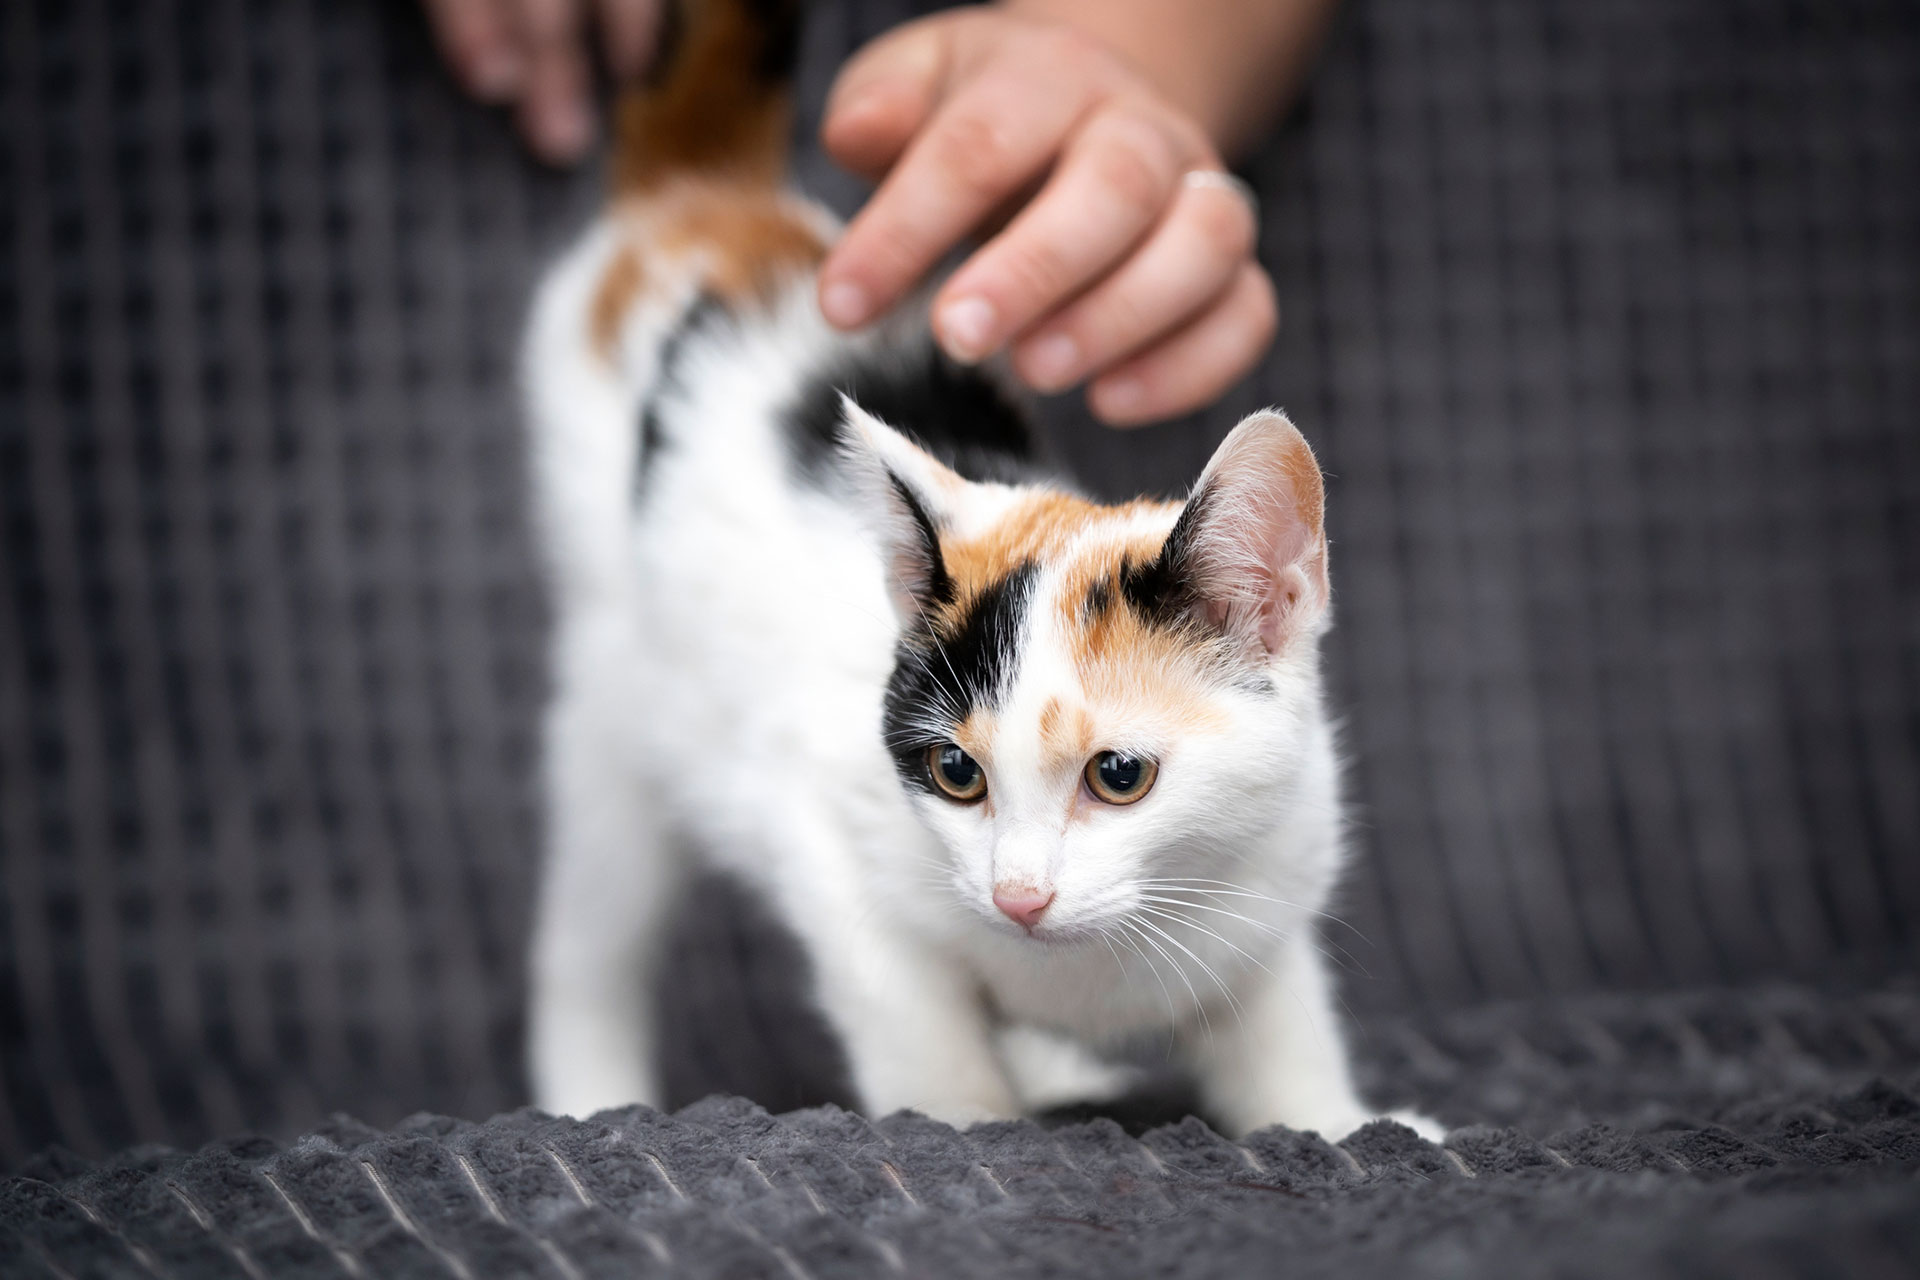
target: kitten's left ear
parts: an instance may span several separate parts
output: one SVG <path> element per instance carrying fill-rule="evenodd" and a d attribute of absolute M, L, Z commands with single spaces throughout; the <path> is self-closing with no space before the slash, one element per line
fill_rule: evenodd
<path fill-rule="evenodd" d="M 951 598 L 953 589 L 939 549 L 939 534 L 947 523 L 946 511 L 966 487 L 965 480 L 843 394 L 842 449 L 864 513 L 879 542 L 886 564 L 888 589 L 901 622 L 913 623 L 928 607 Z"/>
<path fill-rule="evenodd" d="M 1321 472 L 1306 439 L 1281 413 L 1268 410 L 1245 418 L 1224 440 L 1204 470 L 1163 551 L 1168 567 L 1183 581 L 1193 607 L 1209 622 L 1274 655 L 1300 637 L 1317 635 L 1324 627 L 1330 595 Z"/>

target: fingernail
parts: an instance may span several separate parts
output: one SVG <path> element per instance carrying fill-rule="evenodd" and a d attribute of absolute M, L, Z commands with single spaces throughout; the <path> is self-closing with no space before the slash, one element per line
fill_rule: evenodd
<path fill-rule="evenodd" d="M 480 97 L 489 101 L 498 101 L 510 95 L 519 82 L 521 71 L 520 60 L 509 48 L 494 47 L 480 54 L 472 66 L 471 74 L 473 91 Z"/>
<path fill-rule="evenodd" d="M 1078 371 L 1080 352 L 1077 342 L 1069 335 L 1058 333 L 1040 339 L 1033 343 L 1024 362 L 1030 384 L 1037 390 L 1048 391 L 1063 389 L 1071 383 Z"/>
<path fill-rule="evenodd" d="M 539 115 L 537 126 L 542 149 L 548 156 L 562 160 L 576 159 L 586 150 L 592 138 L 593 122 L 584 105 L 575 99 L 549 107 Z"/>
<path fill-rule="evenodd" d="M 1138 407 L 1144 399 L 1145 389 L 1137 379 L 1124 377 L 1098 384 L 1091 393 L 1095 410 L 1104 416 L 1125 416 Z"/>
<path fill-rule="evenodd" d="M 851 328 L 864 322 L 868 316 L 870 305 L 864 288 L 849 282 L 836 282 L 826 287 L 821 294 L 821 310 L 830 323 L 840 328 Z"/>
<path fill-rule="evenodd" d="M 976 361 L 988 353 L 994 344 L 994 329 L 997 318 L 994 307 L 986 299 L 975 296 L 958 299 L 941 309 L 939 323 L 943 344 L 954 358 L 963 362 Z"/>

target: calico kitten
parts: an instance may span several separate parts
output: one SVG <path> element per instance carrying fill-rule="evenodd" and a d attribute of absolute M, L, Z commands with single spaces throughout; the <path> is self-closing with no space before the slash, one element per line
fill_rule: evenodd
<path fill-rule="evenodd" d="M 1278 413 L 1254 414 L 1226 438 L 1186 502 L 1090 503 L 1036 468 L 1024 418 L 990 375 L 945 361 L 920 316 L 848 338 L 818 316 L 811 275 L 834 228 L 826 214 L 777 187 L 788 124 L 782 87 L 769 73 L 790 33 L 765 3 L 687 6 L 666 77 L 621 108 L 616 201 L 542 284 L 525 352 L 533 466 L 554 602 L 553 695 L 545 726 L 547 845 L 532 971 L 532 1066 L 539 1104 L 560 1113 L 659 1100 L 651 996 L 663 922 L 695 845 L 762 895 L 807 950 L 820 1010 L 842 1041 L 864 1111 L 910 1107 L 951 1121 L 1007 1116 L 1071 1090 L 1076 1066 L 1054 1055 L 1051 1079 L 1014 1078 L 1011 1028 L 1039 1029 L 1095 1049 L 1169 1036 L 1196 1073 L 1209 1114 L 1234 1133 L 1277 1122 L 1340 1136 L 1373 1117 L 1353 1088 L 1315 929 L 1343 859 L 1337 768 L 1316 655 L 1330 599 L 1320 474 L 1304 438 Z"/>

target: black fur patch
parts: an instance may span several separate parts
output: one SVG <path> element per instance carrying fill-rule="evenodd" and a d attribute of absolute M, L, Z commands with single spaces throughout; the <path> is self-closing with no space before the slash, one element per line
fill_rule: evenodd
<path fill-rule="evenodd" d="M 888 477 L 898 498 L 907 510 L 917 529 L 921 543 L 921 552 L 927 563 L 926 581 L 919 602 L 922 607 L 948 603 L 953 599 L 953 589 L 939 546 L 938 531 L 932 519 L 910 486 L 889 471 Z"/>
<path fill-rule="evenodd" d="M 968 480 L 1018 482 L 1044 478 L 1035 460 L 1032 435 L 1025 413 L 979 370 L 954 363 L 929 344 L 914 350 L 894 349 L 853 357 L 812 377 L 784 413 L 795 472 L 805 482 L 824 489 L 835 479 L 843 425 L 842 392 Z"/>
<path fill-rule="evenodd" d="M 792 79 L 798 64 L 804 14 L 802 0 L 737 0 L 747 17 L 755 24 L 753 61 L 754 74 L 768 86 L 781 87 Z M 657 19 L 656 48 L 650 67 L 640 83 L 648 89 L 658 89 L 672 76 L 692 22 L 683 7 L 690 3 L 709 3 L 713 0 L 683 0 L 662 6 Z"/>
<path fill-rule="evenodd" d="M 944 739 L 930 736 L 923 725 L 933 717 L 956 726 L 973 708 L 998 706 L 1014 668 L 1018 635 L 1029 604 L 1038 566 L 1026 561 L 1002 579 L 982 591 L 958 624 L 937 634 L 926 628 L 910 629 L 901 637 L 883 705 L 883 734 L 905 785 L 931 792 L 933 785 L 925 766 L 925 751 Z"/>
<path fill-rule="evenodd" d="M 1157 556 L 1149 562 L 1129 562 L 1121 571 L 1119 585 L 1123 599 L 1145 619 L 1159 626 L 1183 626 L 1200 618 L 1200 599 L 1192 553 L 1193 538 L 1209 504 L 1210 492 L 1203 489 L 1190 497 Z"/>
<path fill-rule="evenodd" d="M 1108 575 L 1095 580 L 1089 587 L 1082 604 L 1082 622 L 1091 622 L 1099 617 L 1112 605 L 1114 598 L 1114 579 Z"/>
<path fill-rule="evenodd" d="M 1194 538 L 1212 500 L 1212 492 L 1203 488 L 1190 497 L 1158 554 L 1151 561 L 1126 563 L 1118 574 L 1120 597 L 1149 625 L 1186 632 L 1193 641 L 1208 645 L 1234 685 L 1251 693 L 1272 693 L 1274 687 L 1261 665 L 1247 663 L 1244 649 L 1230 634 L 1231 624 L 1209 619 L 1193 547 Z M 1105 579 L 1090 586 L 1086 602 L 1089 618 L 1111 602 L 1111 584 Z"/>
<path fill-rule="evenodd" d="M 657 397 L 650 397 L 641 409 L 639 443 L 635 464 L 631 499 L 637 507 L 645 496 L 645 482 L 652 462 L 664 444 L 665 433 Z"/>
<path fill-rule="evenodd" d="M 793 77 L 799 62 L 804 15 L 801 0 L 746 0 L 746 7 L 761 26 L 761 40 L 756 69 L 763 81 L 782 86 Z"/>
<path fill-rule="evenodd" d="M 726 313 L 725 305 L 718 297 L 702 293 L 687 309 L 661 345 L 654 382 L 639 412 L 639 438 L 632 484 L 632 499 L 636 507 L 644 500 L 647 475 L 659 453 L 670 442 L 663 407 L 665 402 L 683 390 L 678 378 L 683 355 L 689 344 L 714 326 Z"/>

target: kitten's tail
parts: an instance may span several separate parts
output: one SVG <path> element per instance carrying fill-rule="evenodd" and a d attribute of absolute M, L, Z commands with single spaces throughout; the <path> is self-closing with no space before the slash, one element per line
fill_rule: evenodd
<path fill-rule="evenodd" d="M 784 174 L 791 115 L 790 85 L 798 50 L 802 0 L 666 0 L 662 17 L 661 52 L 649 80 L 623 94 L 616 108 L 612 185 L 615 198 L 653 193 L 676 179 L 697 178 L 737 188 L 777 189 Z"/>
<path fill-rule="evenodd" d="M 665 0 L 664 54 L 649 81 L 627 92 L 616 106 L 612 220 L 619 238 L 592 303 L 592 338 L 603 353 L 612 354 L 636 304 L 658 298 L 675 299 L 677 307 L 704 296 L 733 311 L 771 304 L 823 259 L 831 223 L 819 210 L 782 189 L 790 121 L 789 83 L 797 50 L 801 0 Z"/>

